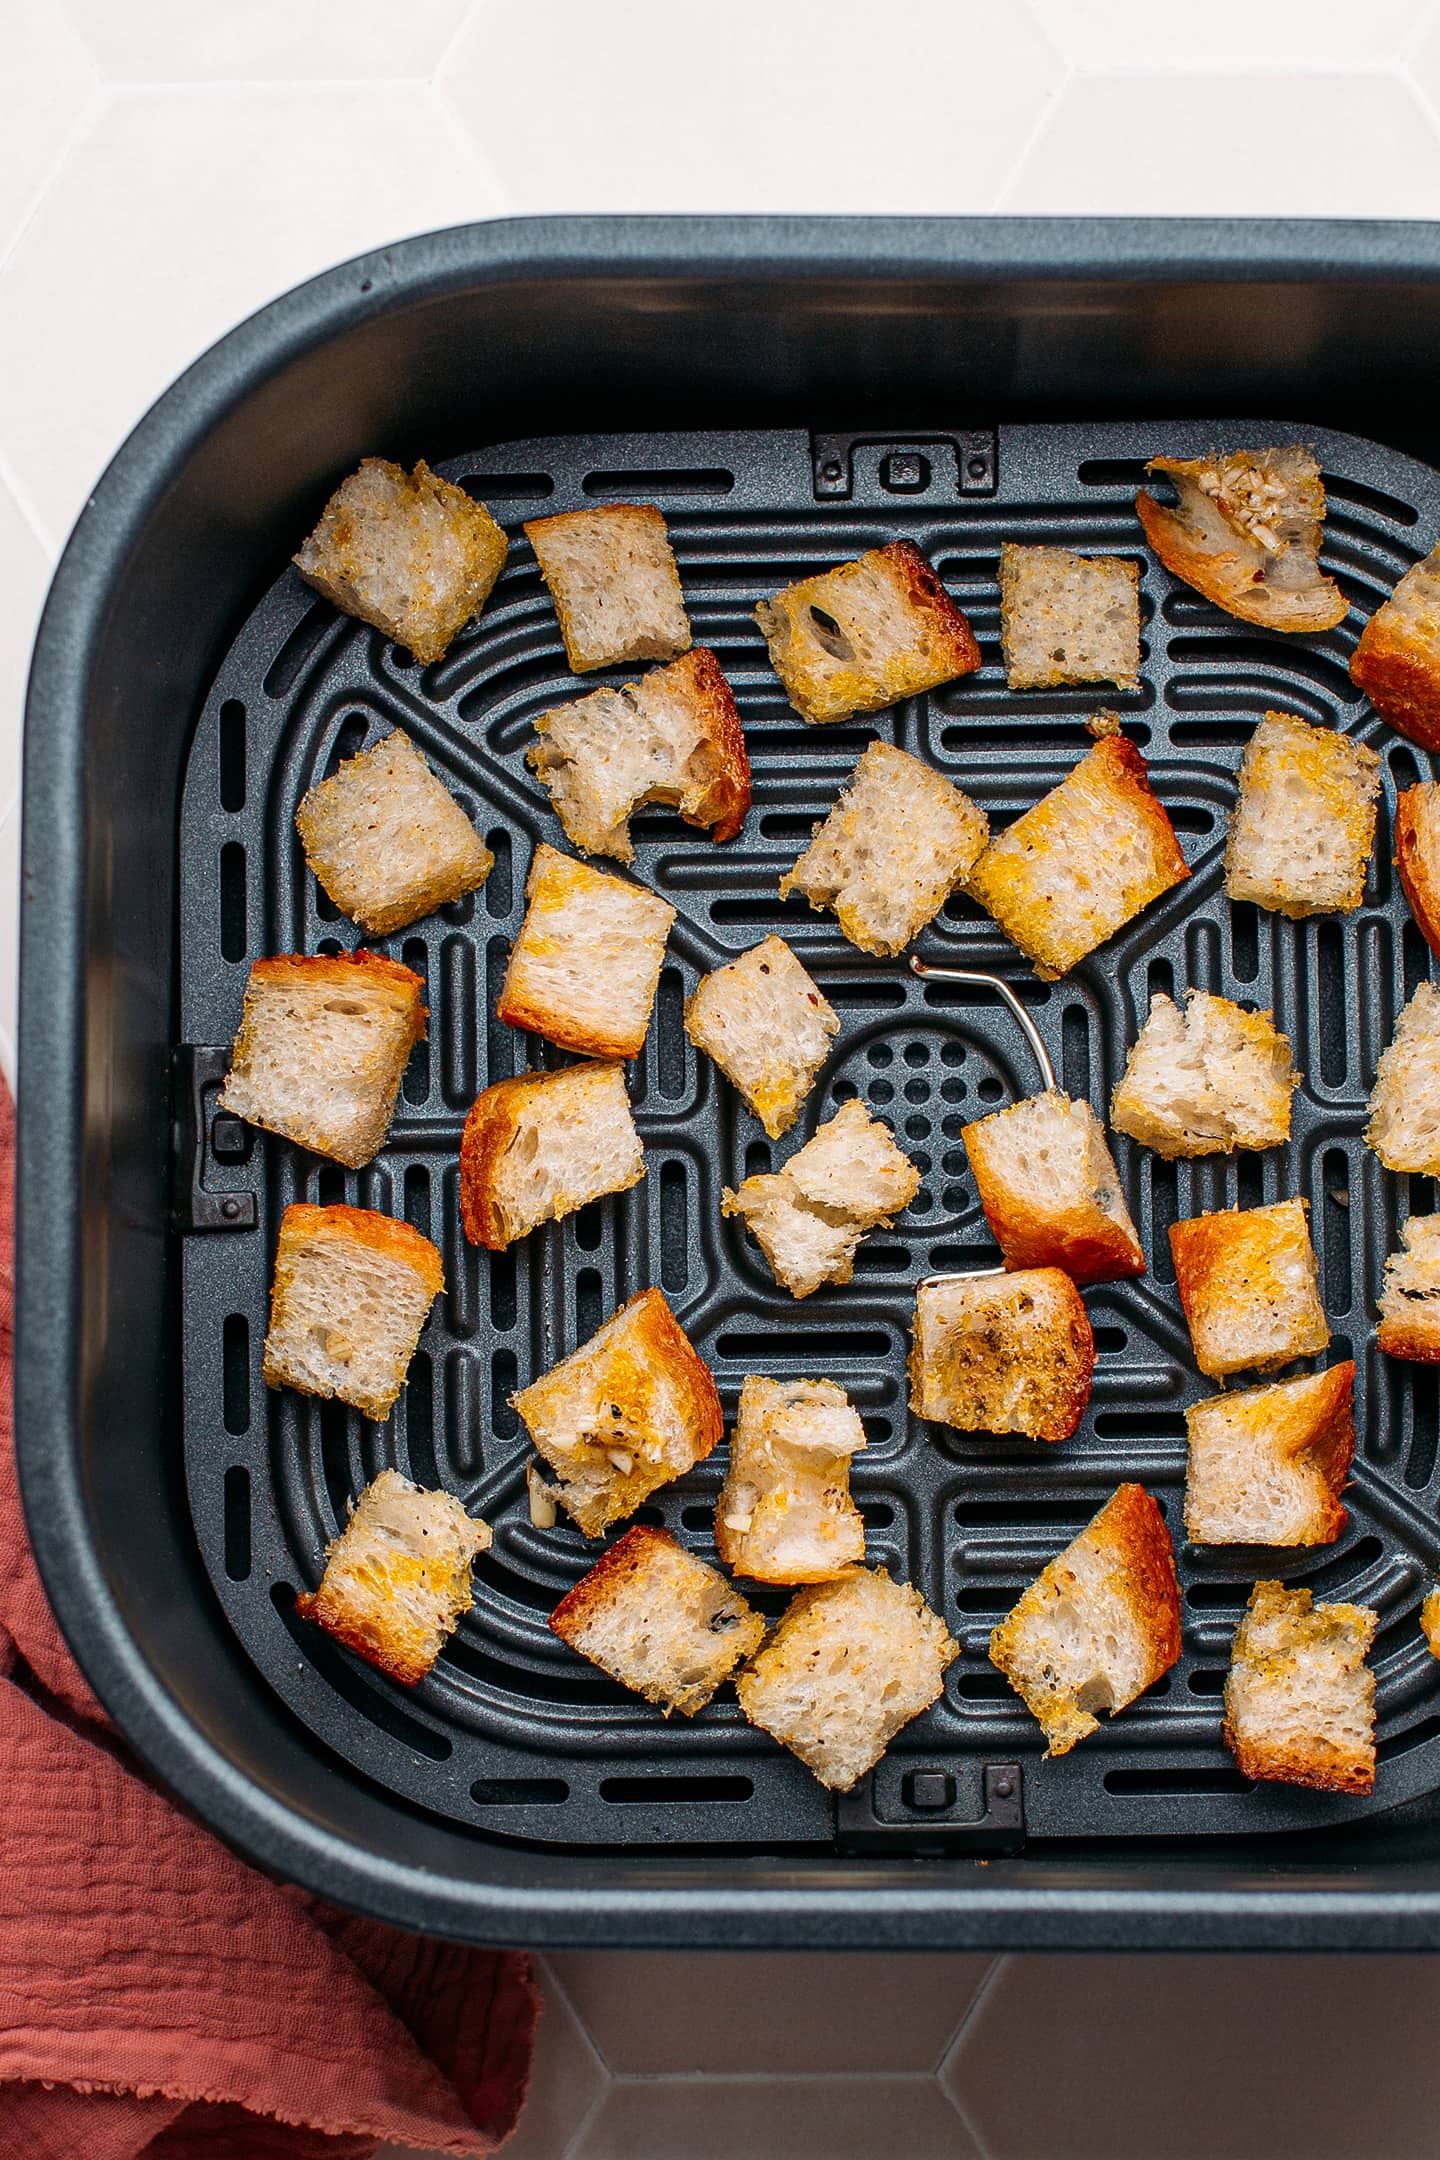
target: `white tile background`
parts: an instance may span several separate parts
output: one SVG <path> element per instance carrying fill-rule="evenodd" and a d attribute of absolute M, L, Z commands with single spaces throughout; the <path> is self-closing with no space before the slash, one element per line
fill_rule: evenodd
<path fill-rule="evenodd" d="M 95 475 L 148 402 L 211 340 L 274 293 L 339 259 L 423 228 L 506 213 L 575 210 L 741 210 L 1440 215 L 1440 0 L 929 0 L 526 0 L 0 0 L 0 1063 L 13 1075 L 20 712 L 27 653 L 50 567 Z M 535 2087 L 513 2160 L 811 2160 L 890 2154 L 1007 2160 L 1154 2160 L 1408 2160 L 1440 2151 L 1435 2030 L 1440 1968 L 1414 1960 L 661 1959 L 582 1955 L 544 1961 L 545 2016 Z"/>

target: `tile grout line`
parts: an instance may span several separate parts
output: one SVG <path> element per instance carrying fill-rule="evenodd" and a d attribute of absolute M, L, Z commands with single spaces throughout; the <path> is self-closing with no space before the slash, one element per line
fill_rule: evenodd
<path fill-rule="evenodd" d="M 944 2069 L 957 2055 L 972 2022 L 997 1985 L 1001 1976 L 1011 1961 L 1009 1957 L 1002 1955 L 994 1958 L 936 2066 L 935 2074 L 937 2086 L 973 2143 L 980 2160 L 992 2160 L 991 2151 L 968 2108 L 943 2079 Z"/>
<path fill-rule="evenodd" d="M 666 2086 L 676 2088 L 715 2085 L 734 2087 L 764 2084 L 784 2084 L 791 2087 L 809 2085 L 900 2083 L 916 2086 L 936 2083 L 934 2071 L 895 2070 L 845 2071 L 730 2071 L 686 2070 L 682 2071 L 657 2071 L 611 2072 L 611 2081 L 617 2085 Z"/>
<path fill-rule="evenodd" d="M 616 2074 L 608 2059 L 548 1957 L 540 1956 L 535 1961 L 543 1971 L 548 1986 L 566 2007 L 606 2076 L 613 2078 Z"/>
<path fill-rule="evenodd" d="M 1019 148 L 992 194 L 989 215 L 1003 215 L 1005 201 L 1025 167 L 1037 143 L 1042 137 L 1072 84 L 1081 72 L 1064 54 L 1055 53 L 1061 65 L 1061 74 L 1053 90 L 1046 99 Z"/>
<path fill-rule="evenodd" d="M 598 2088 L 556 2160 L 574 2160 L 580 2151 L 581 2144 L 607 2098 L 614 2081 L 614 2075 L 606 2059 L 548 1957 L 537 1956 L 533 1962 L 543 1977 L 542 1996 L 551 1995 L 564 2006 L 599 2067 L 601 2075 Z M 523 2123 L 523 2111 L 517 2127 L 517 2132 Z"/>

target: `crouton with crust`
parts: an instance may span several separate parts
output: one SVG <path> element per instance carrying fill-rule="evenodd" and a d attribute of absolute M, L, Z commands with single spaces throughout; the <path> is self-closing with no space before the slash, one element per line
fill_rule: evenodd
<path fill-rule="evenodd" d="M 712 651 L 697 646 L 669 664 L 652 669 L 636 682 L 599 688 L 567 704 L 542 711 L 533 722 L 539 741 L 526 752 L 527 761 L 546 787 L 567 838 L 584 853 L 608 855 L 628 864 L 635 857 L 629 819 L 643 805 L 674 807 L 686 824 L 709 829 L 715 843 L 727 841 L 739 833 L 751 800 L 751 771 L 734 695 Z"/>
<path fill-rule="evenodd" d="M 1292 1093 L 1298 1082 L 1290 1044 L 1268 1013 L 1250 1013 L 1230 1000 L 1190 989 L 1183 1012 L 1165 995 L 1157 992 L 1111 1099 L 1111 1121 L 1115 1128 L 1169 1160 L 1281 1145 L 1290 1137 Z"/>
<path fill-rule="evenodd" d="M 867 746 L 833 809 L 815 829 L 811 842 L 779 884 L 781 898 L 798 891 L 815 910 L 833 908 L 843 935 L 861 950 L 885 958 L 899 953 L 936 916 L 949 894 L 968 877 L 986 845 L 989 824 L 983 811 L 941 774 L 908 752 L 878 741 Z"/>
<path fill-rule="evenodd" d="M 826 572 L 794 583 L 757 606 L 755 613 L 766 638 L 772 664 L 796 710 L 811 723 L 839 721 L 883 708 L 978 669 L 982 658 L 967 619 L 951 600 L 930 564 L 910 541 L 897 540 Z"/>
<path fill-rule="evenodd" d="M 1365 1662 L 1379 1624 L 1373 1610 L 1348 1603 L 1315 1604 L 1309 1587 L 1290 1588 L 1277 1581 L 1257 1581 L 1236 1633 L 1224 1694 L 1223 1735 L 1242 1774 L 1250 1779 L 1285 1782 L 1323 1792 L 1368 1794 L 1375 1784 L 1374 1676 Z"/>
<path fill-rule="evenodd" d="M 1140 660 L 1139 568 L 1125 557 L 1086 557 L 1061 547 L 1007 543 L 1002 544 L 999 571 L 1003 657 L 1008 685 L 1013 690 L 1108 681 L 1127 691 L 1138 687 Z"/>
<path fill-rule="evenodd" d="M 692 1043 L 711 1057 L 773 1140 L 793 1126 L 840 1026 L 839 1017 L 787 943 L 773 934 L 739 958 L 703 976 L 685 1008 L 685 1029 Z"/>
<path fill-rule="evenodd" d="M 1090 1105 L 1053 1088 L 965 1126 L 961 1134 L 984 1212 L 1009 1268 L 1059 1267 L 1080 1284 L 1110 1281 L 1145 1272 L 1144 1256 L 1101 1122 Z"/>
<path fill-rule="evenodd" d="M 1200 1372 L 1217 1380 L 1245 1370 L 1272 1371 L 1296 1359 L 1317 1354 L 1328 1346 L 1330 1331 L 1319 1293 L 1317 1264 L 1304 1200 L 1294 1199 L 1270 1205 L 1213 1212 L 1172 1224 L 1169 1234 L 1178 1290 Z"/>
<path fill-rule="evenodd" d="M 854 1255 L 863 1236 L 876 1228 L 888 1226 L 894 1214 L 907 1207 L 919 1189 L 920 1173 L 898 1146 L 884 1121 L 872 1119 L 857 1097 L 846 1102 L 778 1172 L 748 1176 L 737 1190 L 722 1189 L 722 1215 L 740 1217 L 762 1250 L 777 1281 L 799 1299 L 828 1283 L 843 1284 L 852 1279 Z"/>
<path fill-rule="evenodd" d="M 1349 664 L 1351 678 L 1390 725 L 1428 751 L 1440 751 L 1440 551 L 1439 547 L 1403 575 L 1388 598 L 1366 622 Z"/>
<path fill-rule="evenodd" d="M 1380 769 L 1376 752 L 1352 738 L 1285 713 L 1270 710 L 1256 728 L 1241 762 L 1238 799 L 1231 816 L 1225 856 L 1225 890 L 1231 901 L 1250 902 L 1292 918 L 1358 907 L 1362 899 L 1375 835 Z"/>
<path fill-rule="evenodd" d="M 766 1623 L 716 1569 L 684 1549 L 669 1532 L 656 1526 L 638 1525 L 627 1532 L 556 1606 L 548 1625 L 559 1638 L 622 1685 L 663 1708 L 690 1717 L 703 1708 L 739 1664 L 761 1646 Z"/>
<path fill-rule="evenodd" d="M 255 961 L 250 970 L 229 1072 L 218 1096 L 219 1105 L 244 1120 L 356 1169 L 369 1162 L 385 1143 L 405 1067 L 414 1043 L 424 1037 L 426 1014 L 421 977 L 399 963 L 363 950 L 343 955 L 282 955 Z"/>
<path fill-rule="evenodd" d="M 635 1058 L 643 1048 L 675 908 L 649 889 L 588 866 L 540 842 L 534 851 L 526 886 L 527 910 L 512 948 L 496 1014 L 508 1024 L 541 1034 L 562 1048 L 601 1058 Z"/>
<path fill-rule="evenodd" d="M 1387 1257 L 1379 1305 L 1380 1319 L 1376 1340 L 1383 1353 L 1405 1360 L 1426 1363 L 1440 1363 L 1440 1217 L 1411 1215 L 1402 1227 L 1402 1250 Z"/>
<path fill-rule="evenodd" d="M 1420 1618 L 1422 1631 L 1431 1654 L 1440 1660 L 1440 1585 L 1428 1592 L 1422 1603 Z"/>
<path fill-rule="evenodd" d="M 553 1495 L 586 1535 L 596 1536 L 643 1504 L 654 1491 L 686 1473 L 711 1453 L 723 1434 L 722 1410 L 713 1377 L 675 1318 L 662 1292 L 652 1288 L 629 1300 L 589 1340 L 511 1398 L 535 1448 L 559 1478 Z"/>
<path fill-rule="evenodd" d="M 1415 920 L 1432 952 L 1440 957 L 1440 783 L 1423 782 L 1401 791 L 1397 798 L 1394 831 L 1397 867 L 1402 888 Z"/>
<path fill-rule="evenodd" d="M 279 1232 L 263 1367 L 265 1384 L 350 1403 L 372 1420 L 387 1419 L 397 1400 L 430 1307 L 445 1286 L 441 1256 L 432 1241 L 405 1222 L 368 1209 L 292 1203 L 283 1213 Z"/>
<path fill-rule="evenodd" d="M 645 1176 L 641 1141 L 633 1119 L 621 1063 L 588 1061 L 560 1070 L 522 1075 L 494 1083 L 480 1094 L 467 1117 L 460 1146 L 461 1214 L 470 1242 L 500 1251 L 542 1223 L 558 1220 L 598 1198 L 630 1188 Z"/>
<path fill-rule="evenodd" d="M 1106 735 L 1086 754 L 1069 776 L 991 841 L 969 874 L 967 889 L 1033 963 L 1042 980 L 1057 980 L 1155 900 L 1190 874 L 1169 819 L 1151 788 L 1144 757 L 1127 737 Z"/>
<path fill-rule="evenodd" d="M 303 579 L 343 611 L 373 625 L 428 665 L 440 660 L 457 634 L 482 608 L 504 566 L 508 547 L 506 535 L 485 506 L 419 461 L 411 475 L 389 460 L 366 458 L 332 495 L 315 529 L 293 560 Z"/>
<path fill-rule="evenodd" d="M 1259 1544 L 1278 1547 L 1307 1547 L 1331 1543 L 1341 1534 L 1349 1517 L 1339 1499 L 1355 1454 L 1354 1361 L 1345 1361 L 1321 1373 L 1208 1398 L 1186 1411 L 1189 1450 L 1185 1505 L 1185 1534 L 1196 1544 Z"/>
<path fill-rule="evenodd" d="M 849 1492 L 850 1461 L 866 1445 L 862 1422 L 840 1386 L 827 1380 L 780 1380 L 748 1374 L 742 1384 L 737 1421 L 731 1435 L 727 1476 L 715 1507 L 715 1538 L 721 1560 L 736 1574 L 769 1584 L 806 1584 L 840 1578 L 864 1559 L 864 1522 Z"/>
<path fill-rule="evenodd" d="M 524 528 L 555 606 L 569 665 L 573 673 L 645 661 L 670 661 L 689 649 L 692 639 L 677 567 L 662 513 L 655 506 L 616 503 L 525 521 Z"/>
<path fill-rule="evenodd" d="M 945 1672 L 960 1652 L 942 1620 L 915 1589 L 878 1570 L 858 1570 L 843 1579 L 800 1589 L 760 1652 L 736 1680 L 744 1716 L 796 1755 L 828 1789 L 847 1793 L 879 1760 L 894 1737 L 943 1694 Z"/>
<path fill-rule="evenodd" d="M 309 790 L 299 805 L 295 821 L 309 867 L 332 903 L 374 937 L 387 935 L 479 888 L 488 876 L 495 860 L 462 808 L 404 733 L 397 729 L 366 751 L 343 761 L 334 775 Z"/>
<path fill-rule="evenodd" d="M 1400 1015 L 1391 1041 L 1378 1061 L 1375 1085 L 1369 1100 L 1370 1116 L 1365 1140 L 1388 1170 L 1440 1176 L 1440 993 L 1431 983 L 1421 982 Z"/>
<path fill-rule="evenodd" d="M 1181 1608 L 1171 1540 L 1158 1504 L 1139 1484 L 1124 1483 L 1081 1533 L 1045 1567 L 990 1638 L 989 1657 L 1040 1723 L 1047 1742 L 1046 1759 L 1062 1755 L 1099 1728 L 1099 1712 L 1117 1715 L 1176 1664 L 1181 1652 Z"/>
<path fill-rule="evenodd" d="M 329 1545 L 318 1591 L 297 1596 L 297 1612 L 404 1686 L 414 1686 L 429 1673 L 458 1622 L 472 1604 L 470 1569 L 474 1558 L 493 1543 L 488 1524 L 469 1515 L 450 1493 L 420 1488 L 392 1469 L 383 1470 L 362 1492 L 344 1529 Z"/>
<path fill-rule="evenodd" d="M 930 1279 L 919 1283 L 909 1371 L 910 1405 L 916 1416 L 967 1431 L 1018 1435 L 1056 1445 L 1072 1437 L 1088 1405 L 1094 1366 L 1094 1340 L 1086 1308 L 1073 1279 L 1057 1268 L 1046 1267 L 996 1275 Z"/>
<path fill-rule="evenodd" d="M 1147 470 L 1172 482 L 1178 500 L 1172 508 L 1142 489 L 1135 505 L 1148 542 L 1166 568 L 1218 606 L 1245 621 L 1292 633 L 1312 633 L 1335 627 L 1349 610 L 1340 587 L 1320 570 L 1318 559 L 1326 507 L 1323 482 L 1314 455 L 1301 444 L 1262 450 L 1242 450 L 1195 459 L 1153 458 Z"/>

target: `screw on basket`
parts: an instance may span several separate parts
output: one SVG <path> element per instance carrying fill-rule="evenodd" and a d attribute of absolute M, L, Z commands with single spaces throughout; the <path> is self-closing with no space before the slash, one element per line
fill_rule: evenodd
<path fill-rule="evenodd" d="M 1038 1066 L 1043 1091 L 1053 1090 L 1057 1085 L 1055 1072 L 1046 1047 L 1034 1023 L 1010 987 L 999 977 L 988 973 L 933 965 L 913 955 L 909 964 L 913 973 L 923 979 L 951 982 L 990 989 L 998 995 L 1018 1024 Z M 1002 1275 L 1007 1271 L 1001 1264 L 932 1275 L 922 1279 L 921 1286 Z"/>

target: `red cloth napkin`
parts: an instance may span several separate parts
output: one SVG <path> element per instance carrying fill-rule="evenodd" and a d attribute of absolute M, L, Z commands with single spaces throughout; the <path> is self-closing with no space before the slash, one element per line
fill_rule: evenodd
<path fill-rule="evenodd" d="M 382 2139 L 467 2157 L 490 2153 L 515 2124 L 524 2098 L 538 2003 L 527 1960 L 514 1954 L 456 1948 L 347 1915 L 254 1872 L 143 1779 L 70 1656 L 44 1597 L 25 1535 L 15 1476 L 12 1413 L 14 1107 L 0 1080 L 0 1879 L 0 2152 L 6 2160 L 347 2160 L 367 2160 Z"/>

